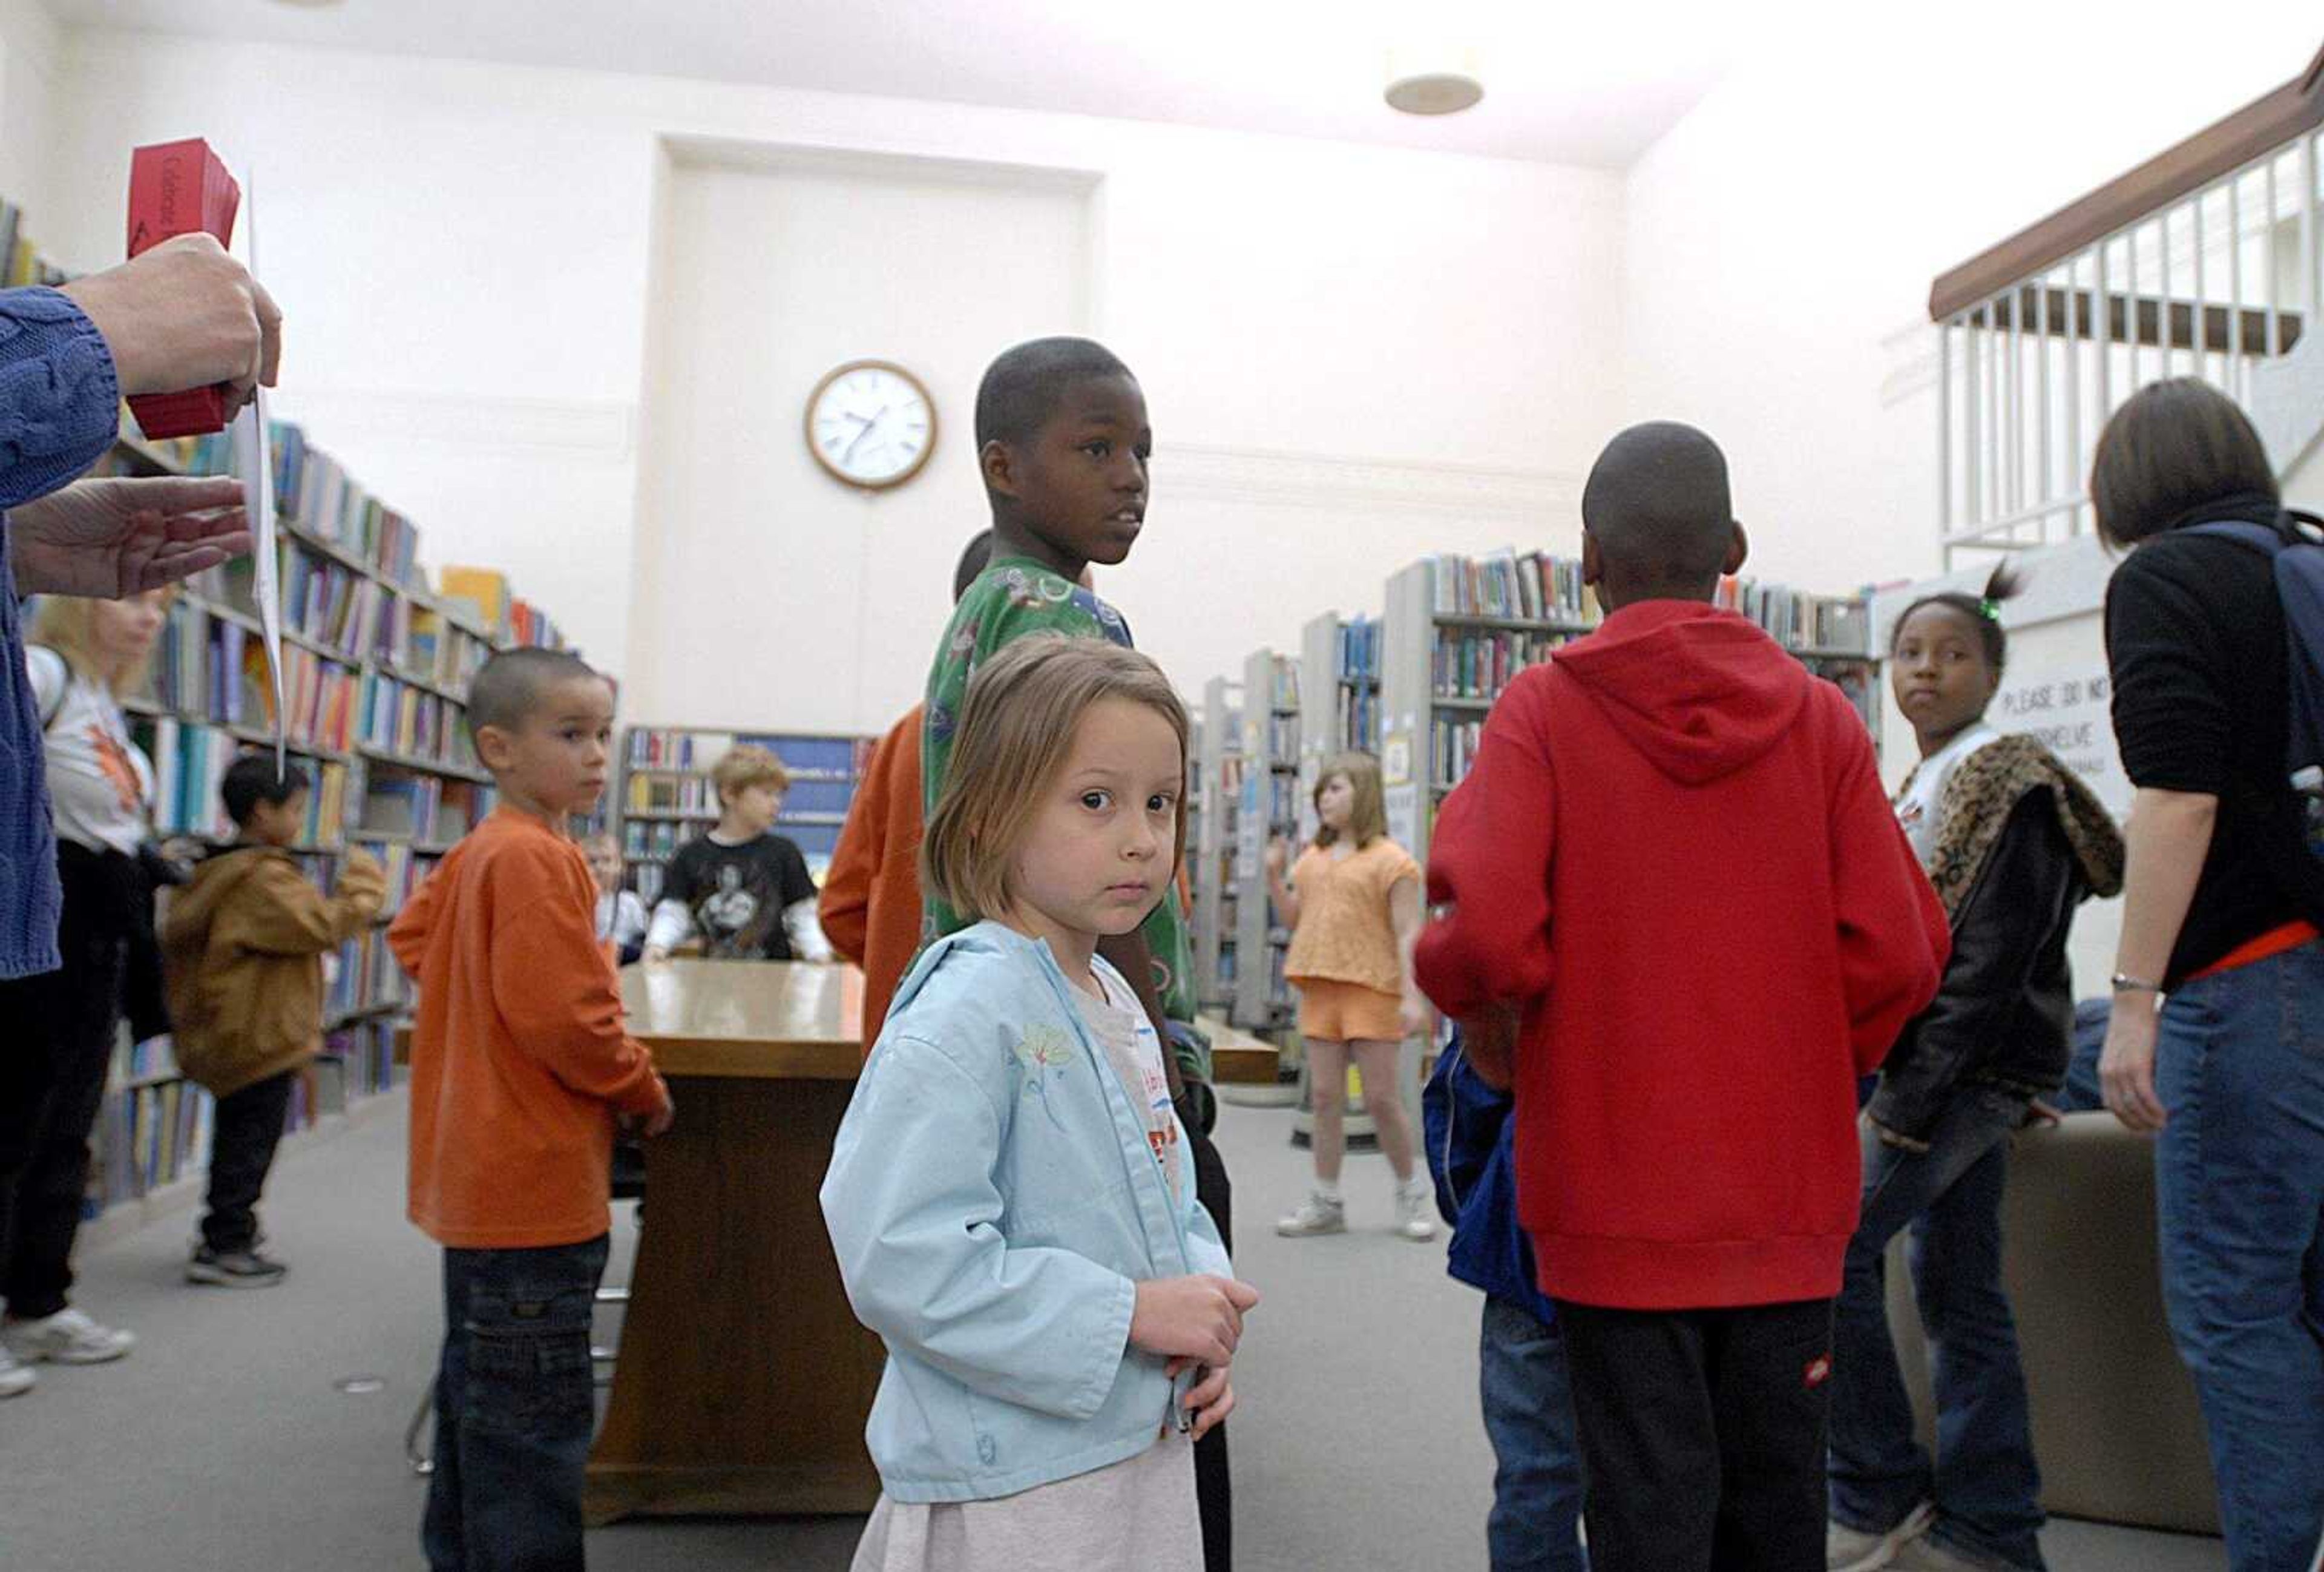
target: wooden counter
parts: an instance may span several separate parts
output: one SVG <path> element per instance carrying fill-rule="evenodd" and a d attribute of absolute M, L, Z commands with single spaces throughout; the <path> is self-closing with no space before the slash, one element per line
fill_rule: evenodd
<path fill-rule="evenodd" d="M 649 1192 L 608 1410 L 589 1463 L 586 1512 L 592 1524 L 635 1514 L 867 1512 L 881 1488 L 862 1437 L 885 1355 L 849 1310 L 816 1195 L 860 1067 L 861 976 L 851 966 L 678 960 L 659 967 L 630 966 L 621 976 L 632 1032 L 652 1048 L 678 1106 L 673 1130 L 647 1143 Z"/>

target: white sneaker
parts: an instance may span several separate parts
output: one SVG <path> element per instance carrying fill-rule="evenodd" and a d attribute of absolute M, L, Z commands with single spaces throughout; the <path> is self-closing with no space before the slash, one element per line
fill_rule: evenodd
<path fill-rule="evenodd" d="M 1326 1196 L 1318 1191 L 1312 1193 L 1297 1210 L 1278 1219 L 1276 1231 L 1283 1236 L 1299 1237 L 1343 1233 L 1346 1226 L 1343 1197 Z"/>
<path fill-rule="evenodd" d="M 16 1358 L 28 1364 L 47 1361 L 69 1364 L 95 1364 L 112 1361 L 125 1355 L 136 1344 L 134 1334 L 105 1327 L 78 1309 L 68 1308 L 43 1318 L 9 1323 L 0 1330 L 0 1341 Z"/>
<path fill-rule="evenodd" d="M 1903 1521 L 1883 1534 L 1855 1530 L 1834 1521 L 1828 1523 L 1827 1544 L 1827 1572 L 1877 1572 L 1895 1560 L 1900 1548 L 1923 1532 L 1934 1517 L 1933 1504 L 1924 1502 L 1917 1505 Z"/>
<path fill-rule="evenodd" d="M 4 1348 L 0 1348 L 0 1399 L 20 1395 L 32 1387 L 37 1382 L 37 1373 L 30 1367 L 19 1362 Z"/>
<path fill-rule="evenodd" d="M 1404 1238 L 1418 1242 L 1429 1241 L 1435 1236 L 1436 1224 L 1434 1213 L 1434 1197 L 1433 1184 L 1416 1174 L 1412 1179 L 1398 1185 L 1396 1193 L 1396 1221 L 1394 1231 Z"/>

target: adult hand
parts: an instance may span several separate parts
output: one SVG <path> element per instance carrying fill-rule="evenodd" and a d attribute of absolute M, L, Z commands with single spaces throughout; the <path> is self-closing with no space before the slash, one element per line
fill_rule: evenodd
<path fill-rule="evenodd" d="M 1431 1022 L 1430 1008 L 1425 997 L 1414 993 L 1406 993 L 1403 998 L 1399 1013 L 1399 1025 L 1406 1039 L 1424 1036 L 1429 1032 Z"/>
<path fill-rule="evenodd" d="M 640 1116 L 636 1127 L 641 1135 L 647 1138 L 657 1137 L 668 1132 L 674 1124 L 675 1105 L 667 1084 L 657 1082 L 660 1096 L 659 1105 L 651 1113 Z"/>
<path fill-rule="evenodd" d="M 250 551 L 253 541 L 244 507 L 244 483 L 233 478 L 154 477 L 86 479 L 8 512 L 10 552 L 20 591 L 116 599 L 159 588 Z"/>
<path fill-rule="evenodd" d="M 2155 1091 L 2153 1074 L 2159 1013 L 2152 997 L 2142 993 L 2118 995 L 2110 1017 L 2100 1060 L 2099 1076 L 2105 1105 L 2127 1129 L 2148 1133 L 2161 1131 L 2169 1117 Z"/>
<path fill-rule="evenodd" d="M 255 385 L 274 385 L 279 363 L 281 315 L 270 296 L 212 236 L 198 234 L 174 237 L 114 268 L 76 281 L 61 290 L 94 321 L 111 351 L 124 395 L 176 392 L 222 384 L 230 389 L 230 415 L 248 401 Z"/>

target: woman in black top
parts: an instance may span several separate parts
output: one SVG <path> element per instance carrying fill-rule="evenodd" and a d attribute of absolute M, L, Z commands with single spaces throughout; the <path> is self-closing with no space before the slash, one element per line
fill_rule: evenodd
<path fill-rule="evenodd" d="M 2194 1377 L 2204 1410 L 2232 1567 L 2309 1572 L 2324 1530 L 2324 865 L 2305 846 L 2302 803 L 2285 778 L 2289 706 L 2286 632 L 2269 549 L 2201 531 L 2223 520 L 2259 522 L 2292 541 L 2264 448 L 2238 407 L 2204 382 L 2181 378 L 2143 389 L 2110 421 L 2095 454 L 2090 488 L 2100 533 L 2116 548 L 2135 548 L 2108 587 L 2107 629 L 2116 732 L 2135 796 L 2114 1010 L 2099 1071 L 2107 1105 L 2130 1129 L 2157 1133 L 2157 1189 L 2163 1288 L 2175 1344 Z"/>

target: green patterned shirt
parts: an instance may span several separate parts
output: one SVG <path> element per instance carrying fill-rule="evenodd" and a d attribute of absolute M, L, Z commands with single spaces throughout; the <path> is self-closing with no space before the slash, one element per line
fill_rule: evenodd
<path fill-rule="evenodd" d="M 1129 628 L 1120 613 L 1090 591 L 1063 578 L 1048 567 L 1023 557 L 993 559 L 960 599 L 939 648 L 927 684 L 923 737 L 924 815 L 932 818 L 948 769 L 956 722 L 969 680 L 981 662 L 1010 641 L 1043 631 L 1103 639 L 1128 648 L 1133 645 Z M 1141 927 L 1152 957 L 1154 983 L 1168 1020 L 1192 1024 L 1195 1013 L 1191 948 L 1174 885 Z M 923 944 L 969 925 L 959 914 L 930 894 L 924 895 Z M 1210 1072 L 1201 1055 L 1180 1050 L 1181 1067 L 1206 1081 Z"/>

